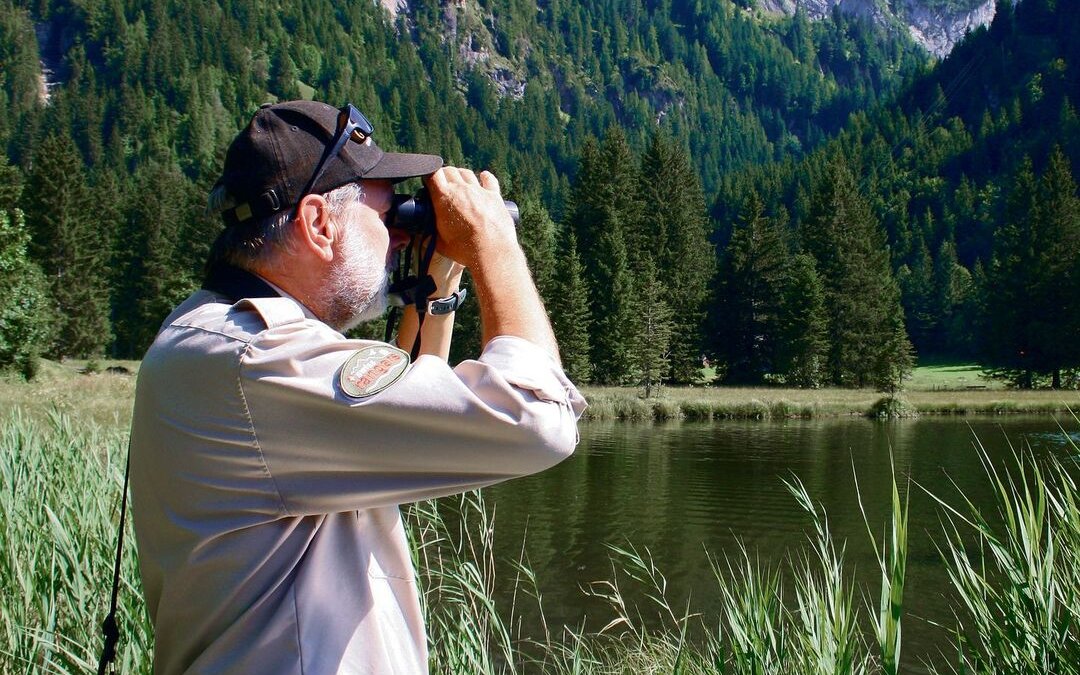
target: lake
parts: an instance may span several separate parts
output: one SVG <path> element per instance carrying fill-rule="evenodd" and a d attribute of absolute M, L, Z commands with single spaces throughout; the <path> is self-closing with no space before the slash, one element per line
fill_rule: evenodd
<path fill-rule="evenodd" d="M 581 425 L 581 442 L 575 455 L 550 471 L 484 490 L 485 501 L 495 509 L 496 553 L 500 562 L 518 558 L 523 550 L 539 579 L 547 622 L 555 631 L 563 624 L 599 629 L 613 617 L 612 611 L 580 590 L 582 585 L 611 577 L 609 543 L 647 548 L 668 580 L 669 597 L 679 609 L 687 603 L 715 627 L 718 589 L 708 560 L 738 555 L 738 541 L 771 565 L 805 550 L 810 522 L 782 482 L 797 476 L 826 511 L 835 541 L 846 543 L 846 560 L 876 610 L 880 576 L 857 499 L 853 471 L 857 474 L 867 515 L 879 542 L 890 514 L 890 451 L 894 459 L 902 494 L 908 478 L 954 504 L 958 499 L 954 483 L 976 503 L 991 504 L 990 490 L 975 447 L 976 438 L 996 462 L 1004 462 L 1015 448 L 1030 446 L 1037 456 L 1075 453 L 1053 417 L 1037 417 L 927 418 L 886 422 L 855 418 L 753 422 L 671 423 L 667 424 L 593 423 Z M 940 507 L 914 484 L 910 493 L 909 554 L 905 599 L 903 658 L 907 672 L 921 672 L 920 661 L 954 654 L 948 634 L 930 621 L 952 626 L 947 577 L 934 543 L 941 540 Z M 540 635 L 540 620 L 531 603 L 524 612 L 523 635 Z M 503 602 L 509 600 L 514 574 L 504 565 L 498 577 Z M 1078 440 L 1080 425 L 1063 416 L 1060 423 Z"/>

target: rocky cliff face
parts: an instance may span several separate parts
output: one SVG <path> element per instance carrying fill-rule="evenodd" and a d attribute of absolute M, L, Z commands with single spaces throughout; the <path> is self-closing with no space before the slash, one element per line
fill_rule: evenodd
<path fill-rule="evenodd" d="M 967 31 L 989 24 L 995 13 L 995 0 L 973 0 L 961 3 L 952 3 L 957 9 L 944 9 L 940 2 L 934 3 L 917 0 L 759 0 L 759 6 L 766 11 L 793 14 L 800 4 L 811 18 L 818 19 L 829 15 L 835 5 L 845 12 L 869 18 L 879 24 L 906 29 L 916 41 L 938 57 L 944 57 Z"/>

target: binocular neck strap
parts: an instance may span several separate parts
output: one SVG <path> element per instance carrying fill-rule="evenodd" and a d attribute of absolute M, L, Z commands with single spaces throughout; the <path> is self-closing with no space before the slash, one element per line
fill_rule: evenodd
<path fill-rule="evenodd" d="M 436 292 L 436 284 L 428 271 L 435 252 L 436 238 L 434 233 L 418 237 L 414 233 L 404 253 L 404 261 L 395 269 L 394 280 L 390 287 L 390 292 L 400 298 L 401 304 L 392 307 L 387 319 L 384 341 L 389 343 L 393 336 L 395 325 L 400 317 L 401 307 L 411 305 L 415 307 L 418 314 L 417 332 L 410 353 L 411 358 L 414 362 L 419 355 L 422 328 L 427 314 L 428 299 Z M 414 251 L 416 255 L 416 274 L 405 276 L 402 270 L 410 267 Z"/>

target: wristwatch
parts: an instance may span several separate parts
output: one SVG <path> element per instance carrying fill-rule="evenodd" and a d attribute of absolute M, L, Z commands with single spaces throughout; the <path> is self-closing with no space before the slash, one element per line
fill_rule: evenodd
<path fill-rule="evenodd" d="M 445 315 L 455 312 L 462 304 L 467 294 L 467 288 L 462 288 L 447 297 L 429 300 L 427 308 L 427 313 L 433 315 Z"/>

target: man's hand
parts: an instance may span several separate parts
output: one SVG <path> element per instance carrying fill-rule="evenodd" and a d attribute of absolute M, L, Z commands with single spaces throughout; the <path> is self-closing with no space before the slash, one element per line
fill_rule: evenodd
<path fill-rule="evenodd" d="M 529 341 L 545 350 L 558 362 L 558 349 L 546 313 L 531 277 L 524 254 L 518 244 L 513 221 L 505 205 L 495 176 L 485 171 L 478 176 L 470 170 L 444 166 L 427 180 L 435 212 L 438 235 L 437 251 L 466 265 L 471 270 L 480 306 L 483 344 L 497 336 L 516 336 Z"/>
<path fill-rule="evenodd" d="M 485 171 L 477 175 L 471 170 L 454 167 L 443 167 L 429 178 L 427 182 L 435 212 L 438 233 L 437 250 L 447 257 L 460 262 L 474 271 L 487 261 L 497 257 L 501 252 L 517 249 L 516 231 L 502 198 L 498 181 L 493 174 Z"/>

